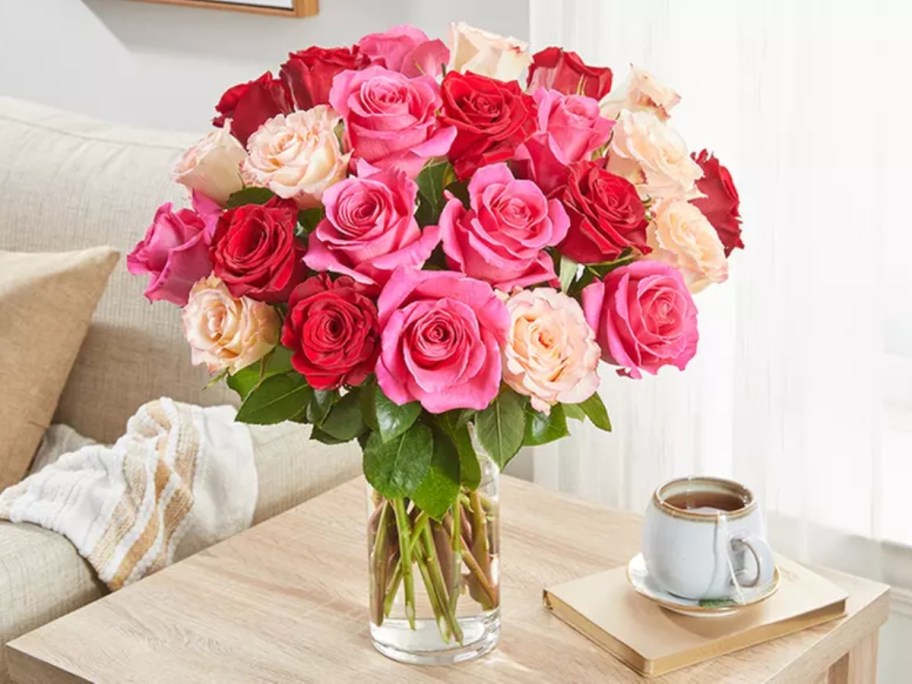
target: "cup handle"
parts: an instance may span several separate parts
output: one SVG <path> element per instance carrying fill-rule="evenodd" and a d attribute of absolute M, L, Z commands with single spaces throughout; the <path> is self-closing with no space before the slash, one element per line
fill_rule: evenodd
<path fill-rule="evenodd" d="M 745 581 L 740 578 L 737 579 L 737 584 L 741 587 L 747 588 L 765 585 L 771 581 L 774 575 L 775 561 L 773 553 L 767 541 L 761 537 L 753 535 L 736 535 L 731 538 L 731 549 L 736 550 L 743 545 L 753 557 L 757 568 L 756 576 Z"/>

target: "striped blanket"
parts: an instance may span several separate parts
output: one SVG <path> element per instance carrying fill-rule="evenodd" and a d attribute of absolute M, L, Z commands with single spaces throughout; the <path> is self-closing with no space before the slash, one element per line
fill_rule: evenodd
<path fill-rule="evenodd" d="M 95 569 L 100 579 L 113 591 L 250 526 L 257 498 L 257 477 L 248 427 L 234 422 L 235 410 L 229 406 L 201 408 L 163 398 L 143 405 L 128 422 L 126 434 L 112 446 L 93 444 L 67 454 L 0 494 L 0 519 L 33 523 L 66 536 Z"/>

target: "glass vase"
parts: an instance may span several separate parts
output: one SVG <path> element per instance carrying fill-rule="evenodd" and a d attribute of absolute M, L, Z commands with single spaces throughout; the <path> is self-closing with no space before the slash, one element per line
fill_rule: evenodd
<path fill-rule="evenodd" d="M 483 470 L 478 489 L 461 491 L 457 502 L 437 521 L 408 499 L 387 499 L 368 485 L 368 546 L 370 589 L 370 636 L 375 649 L 397 661 L 414 664 L 451 664 L 475 659 L 493 650 L 499 640 L 500 622 L 498 469 L 488 458 L 479 457 Z"/>

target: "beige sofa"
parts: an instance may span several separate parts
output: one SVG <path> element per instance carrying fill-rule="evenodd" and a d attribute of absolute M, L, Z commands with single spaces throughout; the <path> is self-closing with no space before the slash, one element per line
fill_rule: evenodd
<path fill-rule="evenodd" d="M 116 247 L 126 255 L 146 229 L 156 208 L 164 201 L 184 202 L 182 189 L 171 182 L 168 173 L 179 152 L 195 141 L 196 136 L 139 130 L 103 123 L 16 100 L 0 98 L 0 249 L 20 251 L 62 251 L 104 244 Z M 98 441 L 112 441 L 123 432 L 126 420 L 143 402 L 162 396 L 205 405 L 224 403 L 232 398 L 224 388 L 204 389 L 207 379 L 203 370 L 190 366 L 188 349 L 180 334 L 177 308 L 162 302 L 152 305 L 143 298 L 144 279 L 129 276 L 122 259 L 110 280 L 59 403 L 55 419 Z M 95 581 L 91 570 L 65 538 L 33 526 L 0 522 L 0 682 L 6 681 L 3 643 L 102 596 L 105 589 Z M 306 427 L 294 425 L 265 429 L 255 439 L 259 492 L 255 522 L 265 519 L 354 476 L 359 470 L 359 456 L 354 446 L 328 447 L 307 441 Z"/>

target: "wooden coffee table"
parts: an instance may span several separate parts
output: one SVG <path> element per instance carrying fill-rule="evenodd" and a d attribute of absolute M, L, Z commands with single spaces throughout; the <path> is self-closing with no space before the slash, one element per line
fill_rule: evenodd
<path fill-rule="evenodd" d="M 638 549 L 642 519 L 553 493 L 517 479 L 502 478 L 502 563 L 503 627 L 500 648 L 481 660 L 460 666 L 422 668 L 396 664 L 373 651 L 368 636 L 364 483 L 354 480 L 129 587 L 10 642 L 7 656 L 14 683 L 95 682 L 429 682 L 632 682 L 641 678 L 557 619 L 541 605 L 542 587 L 625 563 Z M 842 619 L 674 673 L 660 679 L 669 682 L 875 682 L 877 631 L 888 616 L 887 586 L 831 571 L 821 571 L 849 591 L 848 616 Z"/>

